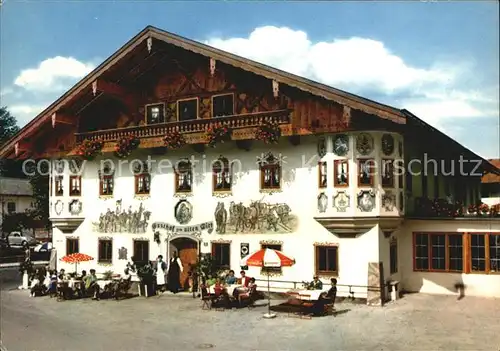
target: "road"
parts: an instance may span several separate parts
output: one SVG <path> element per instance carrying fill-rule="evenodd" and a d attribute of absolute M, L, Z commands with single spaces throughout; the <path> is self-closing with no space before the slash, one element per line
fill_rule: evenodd
<path fill-rule="evenodd" d="M 172 295 L 148 298 L 134 298 L 121 301 L 100 301 L 82 300 L 59 302 L 48 297 L 30 298 L 26 291 L 4 290 L 1 296 L 1 316 L 0 331 L 4 348 L 9 351 L 35 350 L 40 351 L 137 350 L 187 351 L 205 349 L 240 351 L 275 351 L 388 350 L 477 350 L 497 351 L 500 345 L 500 300 L 466 297 L 458 302 L 455 296 L 431 296 L 412 294 L 382 308 L 346 303 L 337 304 L 338 315 L 307 320 L 288 317 L 280 313 L 276 319 L 266 320 L 261 318 L 267 307 L 222 312 L 201 310 L 200 300 Z M 12 272 L 2 272 L 3 287 L 15 286 L 20 283 L 12 279 Z"/>

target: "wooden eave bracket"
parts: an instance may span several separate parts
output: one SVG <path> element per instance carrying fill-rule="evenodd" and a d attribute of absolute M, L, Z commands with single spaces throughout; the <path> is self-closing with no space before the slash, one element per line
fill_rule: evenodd
<path fill-rule="evenodd" d="M 102 93 L 119 97 L 124 99 L 129 98 L 132 94 L 124 88 L 114 83 L 108 82 L 102 79 L 96 79 L 92 84 L 92 92 L 95 97 L 98 93 Z"/>
<path fill-rule="evenodd" d="M 146 41 L 148 52 L 151 53 L 152 49 L 153 42 L 152 37 L 148 37 Z"/>
<path fill-rule="evenodd" d="M 16 143 L 15 142 L 14 148 L 16 157 L 25 152 L 31 149 L 32 146 L 31 143 L 29 143 L 25 141 L 20 141 Z"/>
<path fill-rule="evenodd" d="M 75 122 L 76 118 L 72 116 L 67 115 L 57 112 L 56 112 L 52 114 L 52 126 L 54 129 L 58 125 L 75 125 Z"/>

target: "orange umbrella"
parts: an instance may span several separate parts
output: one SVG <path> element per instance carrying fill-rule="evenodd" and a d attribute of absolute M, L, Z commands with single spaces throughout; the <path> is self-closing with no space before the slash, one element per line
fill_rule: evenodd
<path fill-rule="evenodd" d="M 88 255 L 81 253 L 75 253 L 64 256 L 60 260 L 66 263 L 74 263 L 75 265 L 75 274 L 77 271 L 77 264 L 83 262 L 91 261 L 95 259 L 94 258 Z"/>

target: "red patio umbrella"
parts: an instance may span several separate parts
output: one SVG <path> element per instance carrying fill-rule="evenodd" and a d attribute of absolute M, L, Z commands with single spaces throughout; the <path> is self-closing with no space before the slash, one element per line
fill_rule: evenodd
<path fill-rule="evenodd" d="M 249 255 L 242 259 L 241 266 L 267 267 L 272 268 L 287 267 L 291 266 L 295 264 L 295 260 L 287 256 L 279 250 L 270 249 L 266 248 L 267 249 L 261 249 Z M 266 318 L 273 318 L 277 315 L 271 314 L 270 305 L 270 278 L 268 273 L 268 314 L 263 316 Z"/>
<path fill-rule="evenodd" d="M 66 263 L 74 263 L 75 265 L 75 274 L 77 271 L 77 264 L 83 262 L 91 261 L 95 259 L 94 258 L 88 255 L 81 253 L 75 253 L 64 256 L 60 260 Z"/>

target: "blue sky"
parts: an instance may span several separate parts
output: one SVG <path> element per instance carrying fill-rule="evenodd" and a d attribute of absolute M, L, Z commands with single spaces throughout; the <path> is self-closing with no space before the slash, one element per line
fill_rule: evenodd
<path fill-rule="evenodd" d="M 54 100 L 86 73 L 146 26 L 151 25 L 296 73 L 357 94 L 399 107 L 404 107 L 485 157 L 499 157 L 499 40 L 498 5 L 494 2 L 445 2 L 433 3 L 411 2 L 318 2 L 214 2 L 210 1 L 157 2 L 149 1 L 123 2 L 88 1 L 82 2 L 22 2 L 4 0 L 1 10 L 1 57 L 0 76 L 2 105 L 7 105 L 22 126 Z"/>

